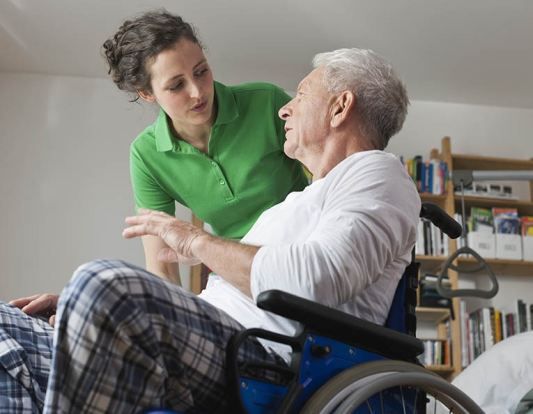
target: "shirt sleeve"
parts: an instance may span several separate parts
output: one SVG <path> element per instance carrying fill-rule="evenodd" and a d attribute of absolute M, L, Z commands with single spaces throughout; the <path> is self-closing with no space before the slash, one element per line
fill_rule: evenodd
<path fill-rule="evenodd" d="M 352 299 L 380 277 L 386 267 L 400 256 L 405 256 L 405 265 L 409 262 L 410 252 L 416 240 L 416 228 L 420 206 L 420 201 L 412 182 L 397 168 L 390 168 L 375 162 L 369 166 L 362 162 L 352 169 L 334 185 L 324 188 L 327 193 L 318 224 L 303 242 L 277 246 L 262 246 L 256 255 L 252 264 L 251 287 L 254 298 L 264 290 L 279 289 L 335 308 Z"/>
<path fill-rule="evenodd" d="M 135 208 L 137 213 L 139 208 L 147 208 L 165 212 L 171 215 L 175 215 L 175 200 L 163 190 L 150 173 L 143 160 L 136 148 L 132 144 L 130 151 L 130 173 L 135 201 Z"/>

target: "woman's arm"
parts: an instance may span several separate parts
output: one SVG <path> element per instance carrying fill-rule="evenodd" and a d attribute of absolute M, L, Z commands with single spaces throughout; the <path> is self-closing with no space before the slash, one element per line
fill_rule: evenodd
<path fill-rule="evenodd" d="M 168 246 L 163 240 L 156 236 L 146 235 L 142 237 L 145 256 L 146 268 L 149 272 L 156 274 L 156 275 L 173 282 L 181 286 L 181 281 L 179 269 L 179 264 L 175 262 L 164 262 L 158 259 L 158 256 L 161 251 L 168 248 Z"/>

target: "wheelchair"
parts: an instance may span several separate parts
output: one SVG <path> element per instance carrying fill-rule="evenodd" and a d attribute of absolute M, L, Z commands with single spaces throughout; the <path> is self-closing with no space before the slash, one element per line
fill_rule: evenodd
<path fill-rule="evenodd" d="M 415 337 L 418 276 L 420 264 L 416 262 L 413 248 L 412 259 L 397 288 L 385 326 L 375 324 L 285 292 L 274 290 L 261 293 L 257 299 L 257 304 L 260 308 L 299 322 L 300 326 L 293 338 L 260 329 L 246 329 L 236 334 L 227 345 L 227 381 L 230 394 L 230 413 L 269 414 L 327 414 L 415 413 L 419 414 L 444 413 L 483 414 L 483 410 L 464 393 L 436 374 L 424 368 L 416 359 L 424 350 L 423 343 Z M 249 336 L 285 344 L 293 349 L 291 361 L 288 367 L 260 362 L 238 360 L 237 353 L 240 343 Z M 431 221 L 451 238 L 458 238 L 462 227 L 437 206 L 430 203 L 423 203 L 420 216 Z M 169 410 L 150 410 L 144 414 L 179 414 Z M 276 380 L 266 380 L 264 372 L 270 372 Z"/>

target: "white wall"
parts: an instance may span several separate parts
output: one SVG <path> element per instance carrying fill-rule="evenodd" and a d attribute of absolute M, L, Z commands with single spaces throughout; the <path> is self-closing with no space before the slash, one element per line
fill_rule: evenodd
<path fill-rule="evenodd" d="M 124 226 L 124 217 L 133 213 L 134 205 L 129 176 L 129 145 L 136 135 L 156 118 L 156 109 L 126 102 L 128 97 L 117 90 L 110 80 L 103 79 L 0 73 L 0 234 L 2 241 L 0 251 L 0 300 L 8 300 L 37 292 L 58 292 L 65 285 L 73 271 L 79 264 L 101 257 L 120 258 L 142 266 L 144 262 L 140 240 L 122 240 L 121 233 Z M 441 137 L 451 136 L 453 152 L 506 157 L 529 158 L 533 155 L 530 136 L 533 129 L 533 110 L 525 110 L 414 101 L 403 131 L 391 140 L 388 151 L 410 158 L 418 153 L 427 157 L 431 148 L 440 148 Z M 533 297 L 523 297 L 525 282 L 530 293 L 533 282 L 523 278 L 517 283 L 511 283 L 509 289 L 502 287 L 504 296 L 517 296 L 533 301 Z M 188 221 L 191 212 L 181 208 L 177 214 Z M 186 274 L 185 284 L 189 285 L 187 268 L 181 268 Z"/>
<path fill-rule="evenodd" d="M 0 300 L 8 300 L 38 292 L 58 292 L 67 282 L 78 265 L 97 258 L 120 258 L 142 266 L 144 257 L 140 240 L 126 240 L 121 237 L 125 217 L 134 213 L 134 205 L 129 175 L 129 145 L 139 132 L 156 118 L 156 109 L 128 103 L 128 97 L 118 90 L 110 81 L 103 79 L 0 73 L 0 213 Z M 179 213 L 180 217 L 190 220 L 190 212 L 183 208 Z M 188 268 L 185 269 L 184 283 L 188 285 Z"/>

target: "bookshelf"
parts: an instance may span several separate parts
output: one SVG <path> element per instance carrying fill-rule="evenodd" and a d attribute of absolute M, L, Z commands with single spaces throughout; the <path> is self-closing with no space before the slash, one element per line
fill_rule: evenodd
<path fill-rule="evenodd" d="M 431 149 L 430 157 L 447 163 L 449 171 L 458 170 L 533 170 L 533 160 L 510 159 L 469 155 L 453 154 L 451 150 L 451 141 L 449 137 L 444 137 L 441 142 L 441 150 Z M 427 367 L 450 381 L 461 372 L 461 340 L 459 316 L 459 298 L 453 298 L 453 308 L 456 318 L 452 319 L 444 314 L 436 317 L 442 309 L 422 308 L 417 308 L 417 316 L 420 321 L 431 321 L 436 325 L 438 338 L 448 335 L 451 339 L 452 364 L 448 366 L 429 366 Z M 466 196 L 465 201 L 466 212 L 473 206 L 488 208 L 497 207 L 513 207 L 518 209 L 520 215 L 533 215 L 533 201 L 521 201 L 501 199 L 473 197 Z M 529 277 L 533 276 L 533 261 L 527 261 L 492 259 L 486 260 L 499 278 L 508 275 Z M 420 194 L 422 201 L 437 204 L 453 217 L 456 211 L 461 212 L 461 196 L 454 194 L 453 183 L 449 179 L 445 195 Z M 437 273 L 444 263 L 445 257 L 417 256 L 417 261 L 421 262 L 421 271 Z M 464 257 L 459 257 L 454 264 L 463 267 L 476 263 L 475 259 Z M 453 290 L 457 288 L 459 275 L 455 272 L 450 270 L 448 274 Z M 450 254 L 456 251 L 457 245 L 455 240 L 450 240 Z M 533 181 L 529 181 L 530 186 L 531 200 L 533 200 Z"/>

